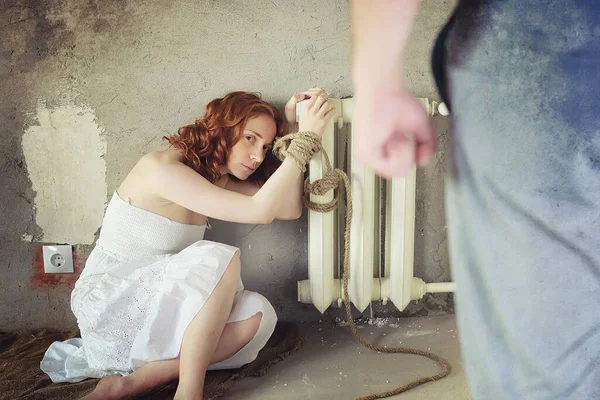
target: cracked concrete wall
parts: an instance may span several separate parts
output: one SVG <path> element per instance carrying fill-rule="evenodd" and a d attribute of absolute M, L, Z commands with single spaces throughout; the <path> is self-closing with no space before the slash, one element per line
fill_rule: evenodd
<path fill-rule="evenodd" d="M 162 148 L 161 137 L 198 117 L 209 100 L 232 90 L 260 91 L 266 99 L 282 106 L 293 93 L 320 85 L 334 97 L 352 96 L 350 57 L 350 27 L 347 1 L 287 0 L 230 1 L 156 0 L 0 0 L 0 96 L 0 128 L 3 140 L 0 149 L 0 205 L 2 220 L 0 227 L 0 269 L 6 276 L 0 282 L 0 325 L 7 330 L 38 327 L 63 328 L 76 326 L 69 305 L 70 290 L 96 239 L 105 205 L 110 195 L 142 154 Z M 206 237 L 241 247 L 245 287 L 263 293 L 274 305 L 282 319 L 303 321 L 324 318 L 311 306 L 296 302 L 296 281 L 307 278 L 307 215 L 298 221 L 277 222 L 269 226 L 239 226 L 217 221 Z M 443 207 L 444 146 L 436 161 L 418 174 L 416 275 L 430 281 L 450 278 Z M 425 0 L 407 52 L 406 77 L 409 87 L 418 96 L 439 99 L 430 72 L 430 53 L 434 38 L 454 6 L 454 1 Z M 44 243 L 69 242 L 75 246 L 75 274 L 58 276 L 44 275 L 40 249 Z M 452 311 L 452 296 L 438 295 L 412 305 L 404 314 L 423 314 Z M 448 122 L 439 118 L 436 122 L 443 145 Z M 391 314 L 395 310 L 375 304 L 375 314 Z"/>
<path fill-rule="evenodd" d="M 106 173 L 106 165 L 103 157 L 106 152 L 106 144 L 102 130 L 98 127 L 92 110 L 76 106 L 61 106 L 51 110 L 41 103 L 37 107 L 37 124 L 28 127 L 23 136 L 22 145 L 30 181 L 35 192 L 35 221 L 42 231 L 41 242 L 62 242 L 80 244 L 92 244 L 95 239 L 94 234 L 102 222 L 106 193 L 105 177 Z"/>

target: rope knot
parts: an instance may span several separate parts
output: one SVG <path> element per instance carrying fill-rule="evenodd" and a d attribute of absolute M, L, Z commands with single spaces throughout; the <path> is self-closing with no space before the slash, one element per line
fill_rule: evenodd
<path fill-rule="evenodd" d="M 289 156 L 295 161 L 302 172 L 306 172 L 306 167 L 313 155 L 322 150 L 321 140 L 317 135 L 312 132 L 305 131 L 286 135 L 277 139 L 274 144 L 273 152 L 276 157 L 282 161 Z"/>

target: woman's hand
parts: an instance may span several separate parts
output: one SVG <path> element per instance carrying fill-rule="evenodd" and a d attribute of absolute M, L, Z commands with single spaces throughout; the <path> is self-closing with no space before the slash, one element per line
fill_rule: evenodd
<path fill-rule="evenodd" d="M 285 106 L 285 116 L 288 123 L 291 128 L 291 131 L 298 131 L 298 125 L 296 121 L 296 104 L 302 101 L 324 94 L 327 96 L 323 89 L 319 88 L 313 88 L 304 92 L 293 95 L 290 99 Z"/>
<path fill-rule="evenodd" d="M 300 116 L 299 125 L 299 131 L 309 131 L 315 133 L 318 137 L 322 137 L 323 132 L 329 121 L 334 114 L 335 110 L 328 101 L 328 95 L 321 89 L 312 89 L 317 91 L 310 94 L 310 97 Z"/>

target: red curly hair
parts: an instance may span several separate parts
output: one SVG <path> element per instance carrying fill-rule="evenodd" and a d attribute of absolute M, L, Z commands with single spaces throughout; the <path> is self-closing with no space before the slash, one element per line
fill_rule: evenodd
<path fill-rule="evenodd" d="M 195 124 L 180 127 L 177 134 L 163 137 L 173 147 L 181 151 L 185 158 L 184 163 L 213 183 L 221 177 L 220 166 L 225 165 L 232 148 L 240 139 L 247 121 L 251 118 L 261 115 L 267 115 L 274 119 L 276 126 L 276 137 L 280 137 L 287 133 L 287 124 L 281 112 L 274 106 L 261 99 L 260 95 L 250 92 L 242 91 L 230 92 L 223 97 L 212 100 L 206 107 L 205 113 L 202 118 L 196 119 Z M 268 152 L 260 166 L 246 180 L 261 185 L 272 175 L 281 163 L 272 153 Z"/>

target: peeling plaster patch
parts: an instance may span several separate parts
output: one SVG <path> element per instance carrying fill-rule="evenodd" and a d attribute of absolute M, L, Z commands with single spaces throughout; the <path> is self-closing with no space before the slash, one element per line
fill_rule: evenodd
<path fill-rule="evenodd" d="M 39 125 L 30 127 L 24 132 L 22 145 L 29 176 L 36 195 L 35 199 L 36 223 L 44 231 L 40 241 L 49 242 L 80 244 L 93 244 L 95 233 L 101 225 L 107 196 L 105 155 L 107 147 L 102 128 L 96 123 L 92 109 L 71 105 L 49 109 L 41 102 L 37 108 L 37 117 Z"/>

